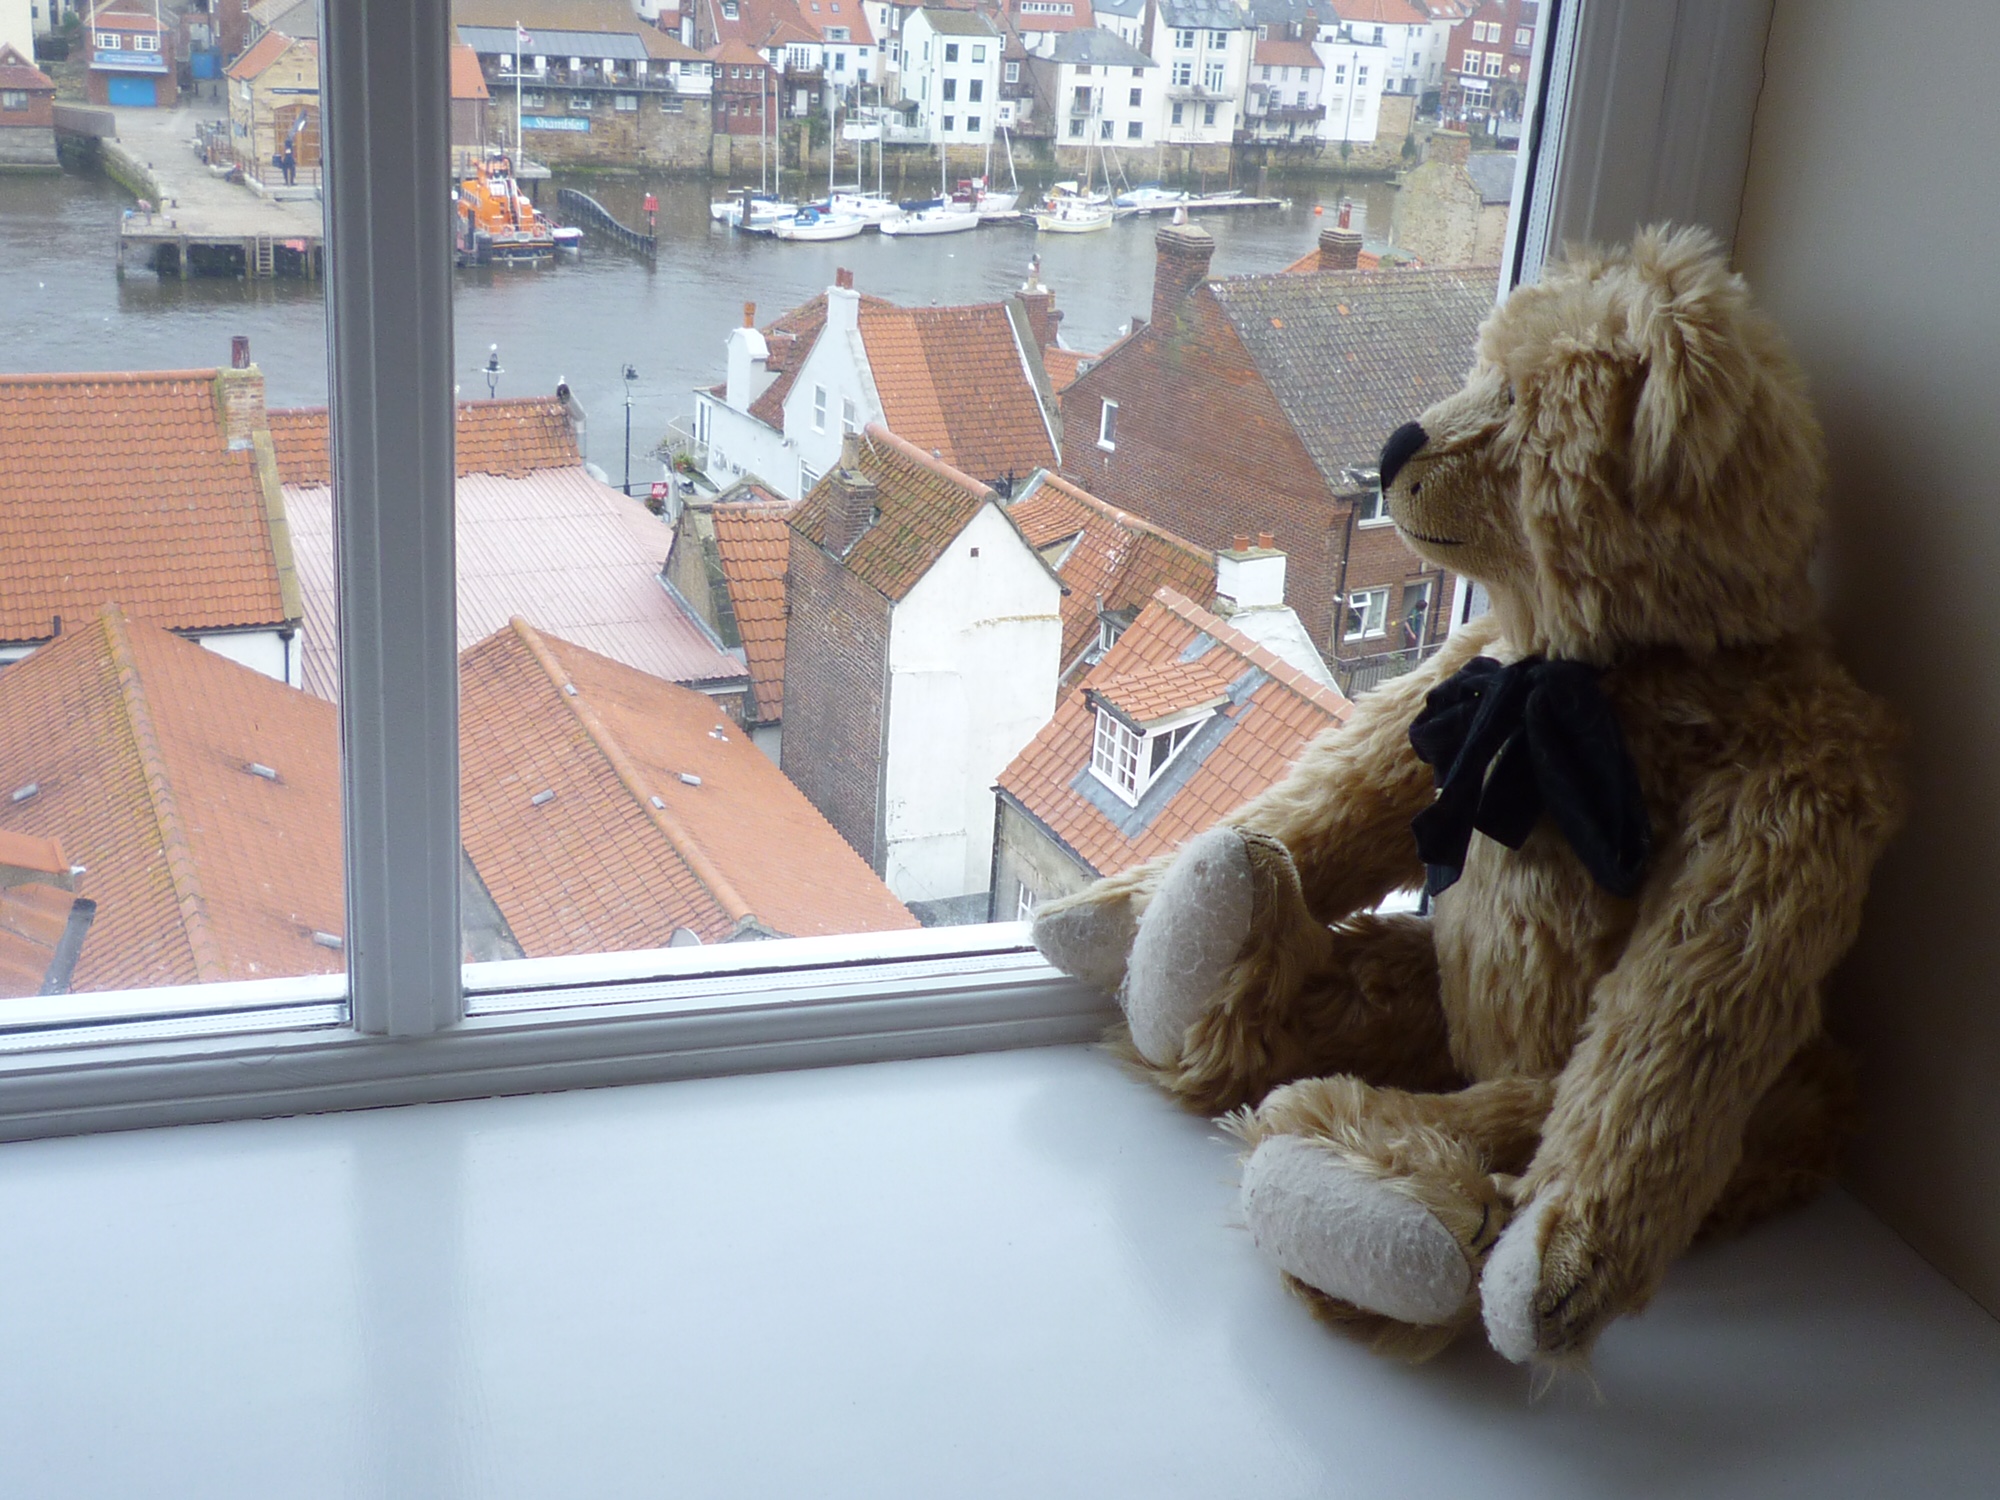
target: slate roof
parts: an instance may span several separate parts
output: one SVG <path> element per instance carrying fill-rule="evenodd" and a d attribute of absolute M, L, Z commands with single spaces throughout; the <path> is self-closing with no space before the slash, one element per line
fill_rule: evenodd
<path fill-rule="evenodd" d="M 1312 738 L 1345 720 L 1352 706 L 1334 690 L 1314 682 L 1219 619 L 1170 589 L 1162 589 L 1076 689 L 1064 697 L 1054 717 L 999 777 L 998 793 L 1047 832 L 1086 869 L 1102 876 L 1114 873 L 1167 851 L 1221 819 L 1280 779 Z M 1190 700 L 1195 689 L 1222 682 L 1225 704 L 1132 808 L 1099 782 L 1090 770 L 1095 721 L 1091 693 L 1135 697 L 1150 682 L 1159 701 Z"/>
<path fill-rule="evenodd" d="M 1162 24 L 1176 29 L 1223 30 L 1252 28 L 1255 24 L 1246 10 L 1228 0 L 1160 0 L 1158 9 Z"/>
<path fill-rule="evenodd" d="M 1127 19 L 1138 19 L 1143 16 L 1146 6 L 1147 0 L 1092 0 L 1093 10 L 1114 14 Z"/>
<path fill-rule="evenodd" d="M 107 602 L 118 602 L 137 616 L 183 630 L 282 626 L 299 615 L 281 499 L 260 475 L 254 446 L 229 449 L 218 408 L 217 371 L 190 370 L 133 374 L 0 375 L 0 641 L 37 641 L 51 636 L 53 615 L 81 623 Z"/>
<path fill-rule="evenodd" d="M 723 501 L 713 507 L 712 516 L 718 557 L 752 687 L 758 722 L 770 723 L 782 720 L 785 664 L 786 574 L 789 560 L 791 529 L 786 521 L 793 504 L 770 497 L 766 500 Z"/>
<path fill-rule="evenodd" d="M 0 779 L 10 791 L 34 782 L 40 790 L 21 801 L 0 800 L 0 829 L 59 841 L 67 855 L 84 868 L 75 890 L 99 904 L 70 987 L 97 990 L 332 972 L 343 966 L 341 952 L 314 943 L 313 932 L 343 933 L 338 727 L 333 707 L 108 606 L 66 628 L 62 637 L 0 673 Z M 275 779 L 249 772 L 252 763 L 271 768 Z"/>
<path fill-rule="evenodd" d="M 257 24 L 278 30 L 297 38 L 316 38 L 319 33 L 319 0 L 261 0 L 249 8 L 248 15 Z"/>
<path fill-rule="evenodd" d="M 52 92 L 55 86 L 52 80 L 35 66 L 31 59 L 9 44 L 0 44 L 0 88 L 38 92 Z"/>
<path fill-rule="evenodd" d="M 1068 592 L 1062 600 L 1063 638 L 1061 658 L 1066 672 L 1098 639 L 1100 612 L 1138 611 L 1164 586 L 1195 598 L 1214 598 L 1216 567 L 1213 555 L 1166 530 L 1107 503 L 1051 473 L 1040 473 L 1009 507 L 1009 513 L 1033 547 L 1048 557 L 1052 548 L 1062 548 L 1053 565 Z"/>
<path fill-rule="evenodd" d="M 1374 464 L 1386 434 L 1460 384 L 1471 361 L 1477 328 L 1496 303 L 1497 268 L 1291 272 L 1214 280 L 1206 287 L 1238 334 L 1330 488 L 1338 494 L 1353 491 L 1341 470 Z"/>
<path fill-rule="evenodd" d="M 1055 39 L 1048 54 L 1057 63 L 1144 68 L 1158 66 L 1154 59 L 1115 33 L 1107 30 L 1092 28 L 1067 31 Z M 1041 18 L 1023 18 L 1030 22 Z"/>
<path fill-rule="evenodd" d="M 1056 464 L 1057 458 L 1043 401 L 1055 393 L 1038 391 L 1035 376 L 1047 381 L 1019 304 L 992 303 L 953 307 L 901 308 L 885 303 L 863 301 L 858 324 L 887 428 L 924 451 L 936 450 L 945 462 L 988 481 Z M 1019 325 L 1009 309 L 1021 311 Z"/>
<path fill-rule="evenodd" d="M 1509 204 L 1512 200 L 1517 164 L 1517 152 L 1475 152 L 1469 154 L 1466 169 L 1480 191 L 1483 205 Z"/>
<path fill-rule="evenodd" d="M 709 943 L 738 936 L 811 935 L 912 928 L 918 923 L 767 757 L 706 698 L 628 668 L 515 620 L 461 656 L 461 818 L 465 849 L 526 957 L 660 947 L 683 927 Z"/>
<path fill-rule="evenodd" d="M 455 442 L 458 475 L 480 473 L 520 478 L 544 469 L 574 467 L 582 463 L 570 420 L 561 402 L 551 396 L 458 402 Z M 312 486 L 331 484 L 328 408 L 273 408 L 267 414 L 283 485 Z"/>
<path fill-rule="evenodd" d="M 723 692 L 745 685 L 745 669 L 665 588 L 659 575 L 671 541 L 671 530 L 644 508 L 573 464 L 513 477 L 471 472 L 457 480 L 458 643 L 463 650 L 518 616 L 658 678 Z M 305 689 L 331 701 L 338 693 L 331 491 L 326 486 L 286 487 L 306 607 L 302 670 Z"/>
<path fill-rule="evenodd" d="M 842 466 L 857 469 L 878 484 L 878 517 L 849 548 L 842 561 L 850 572 L 895 602 L 903 598 L 986 503 L 998 501 L 995 492 L 980 481 L 921 450 L 879 424 L 870 424 L 858 439 L 852 439 Z M 811 544 L 823 546 L 834 493 L 834 478 L 829 474 L 792 511 L 788 525 Z"/>

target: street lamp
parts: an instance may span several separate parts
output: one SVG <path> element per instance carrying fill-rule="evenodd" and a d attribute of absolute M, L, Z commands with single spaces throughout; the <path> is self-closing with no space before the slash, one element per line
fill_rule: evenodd
<path fill-rule="evenodd" d="M 637 377 L 636 368 L 628 362 L 623 369 L 625 396 L 625 444 L 623 492 L 629 497 L 631 493 L 630 458 L 632 407 L 632 383 Z"/>
<path fill-rule="evenodd" d="M 501 368 L 497 343 L 490 346 L 489 358 L 483 369 L 489 389 L 489 399 L 497 398 L 497 386 L 499 378 L 504 372 Z"/>

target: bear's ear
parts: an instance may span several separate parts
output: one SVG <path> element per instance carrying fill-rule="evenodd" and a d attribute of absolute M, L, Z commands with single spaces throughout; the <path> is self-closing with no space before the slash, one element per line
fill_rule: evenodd
<path fill-rule="evenodd" d="M 1656 227 L 1642 232 L 1633 243 L 1626 287 L 1626 331 L 1644 369 L 1632 416 L 1632 478 L 1636 484 L 1670 487 L 1687 480 L 1705 486 L 1733 450 L 1753 397 L 1756 373 L 1744 333 L 1750 305 L 1743 283 L 1727 267 L 1718 243 L 1705 229 Z"/>

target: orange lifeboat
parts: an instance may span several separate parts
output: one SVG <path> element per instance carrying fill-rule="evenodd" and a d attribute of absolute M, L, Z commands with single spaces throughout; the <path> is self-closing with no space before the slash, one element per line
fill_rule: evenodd
<path fill-rule="evenodd" d="M 461 179 L 454 194 L 456 215 L 455 248 L 458 265 L 531 262 L 553 258 L 557 243 L 556 225 L 538 210 L 518 186 L 506 156 L 496 156 L 473 164 Z"/>

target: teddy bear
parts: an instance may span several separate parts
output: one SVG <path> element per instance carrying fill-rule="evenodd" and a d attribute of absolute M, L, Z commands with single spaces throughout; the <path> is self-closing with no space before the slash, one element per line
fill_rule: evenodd
<path fill-rule="evenodd" d="M 1390 1355 L 1423 1360 L 1481 1321 L 1492 1346 L 1513 1362 L 1582 1362 L 1607 1323 L 1644 1306 L 1689 1243 L 1798 1203 L 1827 1183 L 1857 1118 L 1852 1066 L 1822 1029 L 1822 984 L 1855 935 L 1869 870 L 1901 819 L 1897 719 L 1843 671 L 1818 625 L 1808 571 L 1822 523 L 1823 440 L 1789 351 L 1706 231 L 1653 228 L 1622 251 L 1581 251 L 1510 293 L 1482 325 L 1466 383 L 1390 436 L 1379 466 L 1388 514 L 1423 562 L 1482 585 L 1491 603 L 1426 662 L 1357 699 L 1349 720 L 1311 744 L 1284 779 L 1176 852 L 1043 906 L 1033 938 L 1054 965 L 1119 997 L 1129 1058 L 1180 1102 L 1223 1121 L 1246 1145 L 1240 1204 L 1256 1245 L 1321 1316 Z M 1423 886 L 1426 914 L 1380 914 L 1385 896 Z"/>

